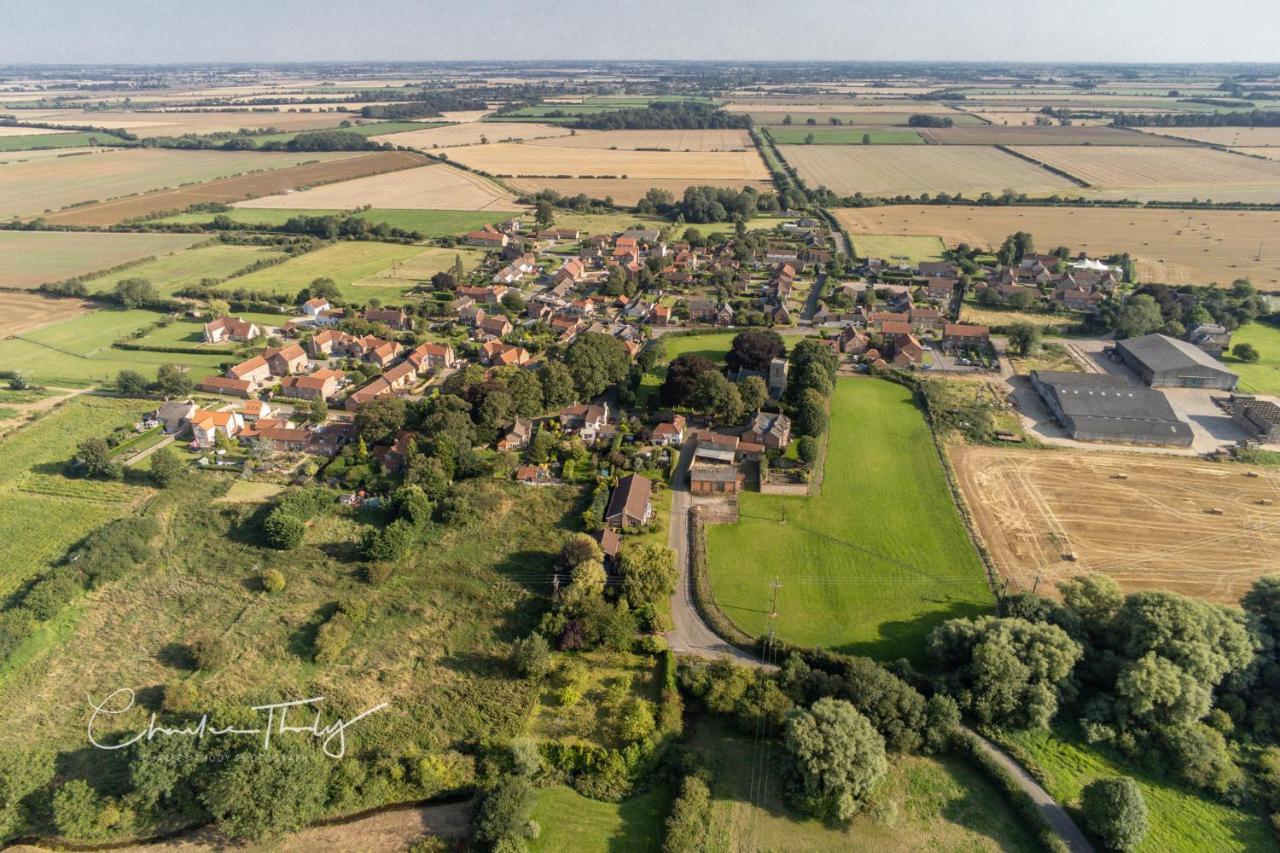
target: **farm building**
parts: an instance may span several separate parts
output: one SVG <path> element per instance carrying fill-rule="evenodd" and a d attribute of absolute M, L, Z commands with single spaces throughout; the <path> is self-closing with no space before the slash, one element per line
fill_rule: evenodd
<path fill-rule="evenodd" d="M 695 495 L 716 494 L 736 494 L 742 491 L 745 481 L 745 474 L 735 465 L 694 465 L 689 469 L 690 491 Z"/>
<path fill-rule="evenodd" d="M 1235 396 L 1232 400 L 1232 421 L 1252 437 L 1263 443 L 1280 442 L 1280 407 L 1269 401 L 1246 396 Z"/>
<path fill-rule="evenodd" d="M 1031 382 L 1058 422 L 1074 440 L 1159 445 L 1190 446 L 1193 439 L 1191 428 L 1177 418 L 1163 394 L 1149 388 L 1133 385 L 1122 377 L 1105 374 L 1083 374 L 1066 372 L 1032 371 Z"/>
<path fill-rule="evenodd" d="M 1168 387 L 1205 388 L 1233 391 L 1238 381 L 1238 376 L 1225 368 L 1215 359 L 1193 344 L 1160 334 L 1150 334 L 1117 342 L 1116 352 L 1120 359 L 1147 384 L 1154 388 Z"/>

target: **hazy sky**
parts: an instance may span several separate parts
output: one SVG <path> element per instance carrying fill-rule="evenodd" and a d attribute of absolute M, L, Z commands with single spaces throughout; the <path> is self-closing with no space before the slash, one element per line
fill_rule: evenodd
<path fill-rule="evenodd" d="M 485 0 L 91 0 L 0 0 L 0 63 L 514 59 L 999 60 L 1038 61 L 1280 61 L 1280 0 L 798 0 L 645 0 L 625 3 L 608 0 L 539 0 L 522 3 Z"/>

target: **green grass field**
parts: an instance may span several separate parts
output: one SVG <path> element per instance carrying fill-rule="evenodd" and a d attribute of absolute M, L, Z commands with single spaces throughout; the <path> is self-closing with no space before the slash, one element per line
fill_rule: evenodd
<path fill-rule="evenodd" d="M 1129 765 L 1119 758 L 1054 732 L 1038 731 L 1006 732 L 1001 738 L 1019 753 L 1055 799 L 1071 808 L 1079 808 L 1082 788 L 1095 779 L 1120 775 L 1132 776 L 1140 785 L 1149 815 L 1149 833 L 1137 849 L 1138 853 L 1197 853 L 1201 851 L 1257 851 L 1278 849 L 1276 839 L 1262 818 L 1252 813 L 1217 802 L 1206 796 L 1169 784 L 1165 779 Z"/>
<path fill-rule="evenodd" d="M 864 144 L 864 136 L 869 137 L 867 144 L 923 144 L 921 137 L 913 130 L 875 130 L 853 127 L 822 125 L 811 126 L 803 124 L 799 125 L 769 127 L 767 131 L 776 144 L 804 144 L 808 136 L 812 134 L 814 138 L 812 144 Z"/>
<path fill-rule="evenodd" d="M 887 262 L 905 262 L 914 264 L 921 261 L 942 260 L 942 254 L 945 250 L 945 246 L 941 238 L 931 235 L 900 235 L 852 234 L 853 250 L 858 258 L 878 258 Z"/>
<path fill-rule="evenodd" d="M 461 234 L 501 220 L 502 216 L 492 212 L 415 209 L 373 209 L 359 213 L 357 217 L 373 224 L 385 223 L 392 227 L 421 232 L 426 237 L 441 237 Z M 348 211 L 333 209 L 300 209 L 234 208 L 222 214 L 204 213 L 186 213 L 173 215 L 157 221 L 169 223 L 208 225 L 215 215 L 224 215 L 239 223 L 249 226 L 273 227 L 283 225 L 287 220 L 299 216 L 338 216 Z"/>
<path fill-rule="evenodd" d="M 196 379 L 216 371 L 226 355 L 198 355 L 129 351 L 111 348 L 112 343 L 153 322 L 163 316 L 151 311 L 104 310 L 95 312 L 31 332 L 21 337 L 0 341 L 0 365 L 22 371 L 30 380 L 46 384 L 75 387 L 97 384 L 112 380 L 121 369 L 133 369 L 151 377 L 162 363 L 175 363 L 189 367 Z"/>
<path fill-rule="evenodd" d="M 618 803 L 607 803 L 589 799 L 564 786 L 560 785 L 538 790 L 534 817 L 541 827 L 540 837 L 528 843 L 531 853 L 557 853 L 570 850 L 589 851 L 608 851 L 612 853 L 656 853 L 662 849 L 663 825 L 672 801 L 670 789 L 662 785 Z"/>
<path fill-rule="evenodd" d="M 1240 375 L 1240 388 L 1243 392 L 1280 395 L 1280 328 L 1266 324 L 1255 322 L 1244 326 L 1232 334 L 1232 345 L 1250 342 L 1260 353 L 1260 360 L 1252 364 L 1246 364 L 1231 356 L 1226 357 L 1227 368 Z"/>
<path fill-rule="evenodd" d="M 65 133 L 34 134 L 19 136 L 0 136 L 0 152 L 24 151 L 31 150 L 84 147 L 99 145 L 109 145 L 114 147 L 130 145 L 119 138 L 105 134 L 83 131 L 73 131 Z"/>
<path fill-rule="evenodd" d="M 0 288 L 34 288 L 43 283 L 54 282 L 111 268 L 146 257 L 163 255 L 185 249 L 206 239 L 200 235 L 182 234 L 149 234 L 125 233 L 0 231 Z"/>
<path fill-rule="evenodd" d="M 141 414 L 155 407 L 155 402 L 80 395 L 44 416 L 0 438 L 0 600 L 59 556 L 85 534 L 109 520 L 126 514 L 135 502 L 149 493 L 145 488 L 116 483 L 68 479 L 61 473 L 82 440 L 94 436 L 105 436 L 117 427 L 133 423 Z"/>
<path fill-rule="evenodd" d="M 118 272 L 89 279 L 85 284 L 90 292 L 111 292 L 118 281 L 129 278 L 142 278 L 150 281 L 160 296 L 168 296 L 185 287 L 196 284 L 205 279 L 219 279 L 227 277 L 247 268 L 259 261 L 282 257 L 282 253 L 265 248 L 250 246 L 215 244 L 169 254 Z"/>
<path fill-rule="evenodd" d="M 785 802 L 777 765 L 783 748 L 776 743 L 761 755 L 770 772 L 767 778 L 753 771 L 753 739 L 732 731 L 715 721 L 700 720 L 691 739 L 691 748 L 702 756 L 713 773 L 711 823 L 708 853 L 760 853 L 785 850 L 800 853 L 825 853 L 837 850 L 893 851 L 1036 851 L 1035 841 L 984 775 L 959 758 L 892 755 L 890 769 L 873 794 L 873 801 L 883 804 L 882 818 L 867 812 L 855 818 L 846 828 L 799 816 Z M 763 789 L 763 801 L 751 799 L 753 778 L 758 798 Z"/>
<path fill-rule="evenodd" d="M 777 630 L 782 639 L 798 645 L 820 647 L 885 659 L 922 659 L 926 634 L 946 619 L 983 614 L 993 605 L 984 571 L 955 506 L 927 426 L 908 389 L 887 381 L 841 378 L 832 400 L 831 425 L 822 495 L 812 497 L 741 494 L 739 522 L 708 527 L 709 572 L 718 604 L 742 628 L 756 635 L 766 630 L 771 580 L 779 578 Z"/>
<path fill-rule="evenodd" d="M 359 242 L 345 241 L 291 259 L 284 263 L 234 279 L 225 286 L 267 294 L 295 295 L 316 278 L 327 277 L 335 281 L 344 299 L 361 303 L 374 296 L 390 302 L 403 301 L 403 292 L 413 282 L 385 287 L 354 287 L 353 283 L 388 269 L 395 263 L 407 261 L 423 252 L 423 247 L 379 242 Z"/>

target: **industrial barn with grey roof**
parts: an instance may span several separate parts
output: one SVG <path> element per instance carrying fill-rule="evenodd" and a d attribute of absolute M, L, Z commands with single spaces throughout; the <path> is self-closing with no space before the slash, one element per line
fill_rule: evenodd
<path fill-rule="evenodd" d="M 1164 395 L 1158 391 L 1132 384 L 1123 377 L 1106 374 L 1087 374 L 1046 371 L 1032 371 L 1031 382 L 1056 419 L 1073 439 L 1087 441 L 1179 446 L 1186 447 L 1192 445 L 1193 433 L 1189 425 L 1179 420 Z"/>
<path fill-rule="evenodd" d="M 1193 344 L 1160 334 L 1150 334 L 1117 342 L 1116 352 L 1120 359 L 1146 383 L 1152 387 L 1178 387 L 1235 390 L 1239 377 L 1225 368 L 1220 362 Z"/>

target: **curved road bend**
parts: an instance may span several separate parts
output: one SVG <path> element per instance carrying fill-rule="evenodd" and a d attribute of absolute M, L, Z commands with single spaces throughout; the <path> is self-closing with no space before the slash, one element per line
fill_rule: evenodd
<path fill-rule="evenodd" d="M 761 668 L 775 668 L 720 638 L 704 621 L 694 605 L 693 582 L 688 553 L 689 538 L 688 515 L 692 502 L 687 476 L 696 443 L 690 438 L 682 447 L 680 461 L 671 487 L 672 499 L 669 529 L 669 546 L 675 553 L 678 575 L 676 589 L 671 600 L 672 630 L 665 635 L 673 652 L 709 659 L 727 658 L 737 664 Z M 984 751 L 1009 772 L 1021 789 L 1028 794 L 1049 823 L 1073 853 L 1094 853 L 1094 848 L 1064 808 L 1056 802 L 1022 766 L 982 736 L 974 733 Z"/>

